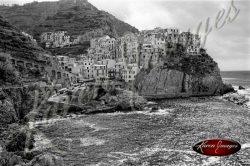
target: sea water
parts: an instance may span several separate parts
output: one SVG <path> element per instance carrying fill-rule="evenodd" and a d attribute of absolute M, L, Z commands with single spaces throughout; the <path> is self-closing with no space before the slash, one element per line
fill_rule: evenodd
<path fill-rule="evenodd" d="M 250 71 L 225 71 L 221 72 L 221 75 L 224 83 L 231 84 L 238 93 L 244 95 L 248 98 L 250 99 Z M 244 90 L 239 90 L 239 86 L 241 86 L 245 88 Z M 247 103 L 247 104 L 250 109 L 250 102 Z"/>

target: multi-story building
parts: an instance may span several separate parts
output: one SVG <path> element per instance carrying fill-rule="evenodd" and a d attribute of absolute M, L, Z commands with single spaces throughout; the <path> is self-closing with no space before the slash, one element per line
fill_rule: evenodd
<path fill-rule="evenodd" d="M 116 50 L 117 56 L 116 54 L 117 61 L 121 62 L 126 61 L 128 63 L 136 63 L 138 61 L 139 49 L 139 43 L 138 38 L 135 34 L 128 32 L 121 37 L 120 37 L 116 43 Z"/>
<path fill-rule="evenodd" d="M 116 71 L 115 76 L 116 78 L 120 79 L 124 78 L 122 76 L 122 72 L 125 68 L 125 63 L 123 62 L 118 62 L 116 63 L 114 69 L 115 67 L 115 73 Z"/>
<path fill-rule="evenodd" d="M 179 31 L 179 29 L 173 28 L 167 28 L 169 29 L 165 29 L 165 34 L 166 42 L 174 43 L 178 43 Z"/>
<path fill-rule="evenodd" d="M 95 64 L 93 66 L 93 76 L 95 79 L 98 78 L 107 78 L 108 76 L 108 74 L 107 65 L 103 65 Z"/>
<path fill-rule="evenodd" d="M 200 47 L 195 46 L 191 45 L 192 46 L 188 46 L 187 49 L 187 53 L 191 55 L 196 55 L 200 53 Z"/>
<path fill-rule="evenodd" d="M 117 41 L 113 38 L 108 37 L 110 36 L 102 36 L 104 37 L 96 38 L 92 39 L 90 42 L 90 48 L 88 49 L 88 53 L 91 57 L 92 58 L 97 60 L 98 61 L 105 59 L 114 59 L 115 57 L 115 41 Z"/>
<path fill-rule="evenodd" d="M 144 44 L 142 47 L 139 58 L 140 58 L 139 63 L 139 65 L 145 67 L 143 68 L 148 68 L 150 64 L 154 66 L 158 64 L 160 62 L 162 53 L 162 49 L 151 44 Z"/>
<path fill-rule="evenodd" d="M 90 59 L 88 60 L 84 60 L 83 65 L 83 77 L 86 78 L 94 78 L 93 65 L 95 64 L 95 60 L 91 59 L 93 60 Z"/>
<path fill-rule="evenodd" d="M 135 80 L 135 76 L 138 74 L 140 69 L 138 65 L 134 63 L 135 64 L 129 64 L 125 67 L 126 68 L 122 70 L 122 78 L 126 81 L 124 82 L 128 82 L 130 83 Z"/>
<path fill-rule="evenodd" d="M 91 31 L 84 33 L 86 34 L 76 36 L 76 38 L 74 40 L 73 44 L 79 44 L 83 43 L 87 41 L 89 41 L 95 38 L 100 37 L 104 35 L 104 31 L 101 29 L 97 29 L 92 31 Z"/>
<path fill-rule="evenodd" d="M 41 42 L 41 43 L 45 45 L 45 48 L 53 48 L 62 47 L 60 48 L 71 45 L 70 38 L 69 34 L 68 36 L 66 31 L 58 31 L 56 32 L 48 32 L 42 33 L 41 38 L 40 36 Z"/>
<path fill-rule="evenodd" d="M 62 68 L 70 74 L 74 76 L 75 76 L 76 79 L 78 79 L 82 78 L 84 73 L 83 70 L 83 64 L 77 61 L 76 60 L 75 58 L 71 58 L 67 56 L 57 56 L 57 59 L 60 64 Z"/>
<path fill-rule="evenodd" d="M 179 35 L 179 43 L 186 47 L 187 49 L 187 53 L 194 54 L 199 54 L 199 51 L 201 47 L 200 39 L 199 35 L 190 33 L 191 32 L 184 32 Z"/>
<path fill-rule="evenodd" d="M 113 68 L 115 67 L 116 61 L 111 59 L 105 59 L 103 60 L 102 60 L 98 62 L 97 63 L 101 65 L 106 65 L 108 69 Z"/>
<path fill-rule="evenodd" d="M 103 48 L 110 51 L 110 50 L 114 49 L 115 44 L 115 40 L 114 38 L 110 38 L 110 37 L 106 35 L 106 36 L 101 37 L 92 39 L 90 42 L 90 49 L 101 48 Z"/>
<path fill-rule="evenodd" d="M 123 79 L 127 82 L 132 82 L 137 74 L 141 67 L 147 68 L 156 66 L 162 64 L 164 58 L 171 50 L 178 47 L 177 43 L 182 44 L 186 48 L 186 52 L 191 55 L 199 54 L 200 48 L 200 39 L 198 35 L 194 35 L 189 32 L 184 32 L 180 34 L 178 29 L 172 28 L 164 29 L 160 28 L 156 28 L 152 30 L 143 31 L 138 35 L 131 33 L 126 33 L 121 37 L 117 39 L 111 38 L 109 36 L 105 36 L 96 38 L 92 38 L 90 41 L 90 47 L 88 50 L 88 54 L 84 55 L 79 55 L 81 60 L 79 62 L 74 58 L 70 58 L 66 56 L 59 56 L 57 57 L 64 69 L 70 73 L 83 78 L 92 78 L 96 80 Z M 53 40 L 53 35 L 44 36 L 48 41 Z"/>

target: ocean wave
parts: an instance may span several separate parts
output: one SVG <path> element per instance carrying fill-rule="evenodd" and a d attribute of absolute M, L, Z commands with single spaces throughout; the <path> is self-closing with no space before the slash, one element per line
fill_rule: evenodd
<path fill-rule="evenodd" d="M 79 118 L 87 115 L 82 115 L 70 114 L 72 115 L 68 115 L 65 117 L 59 117 L 59 116 L 55 118 L 48 119 L 38 120 L 34 122 L 28 122 L 28 125 L 30 129 L 31 129 L 35 128 L 39 126 L 50 126 L 56 123 L 56 122 L 65 121 L 77 118 Z"/>
<path fill-rule="evenodd" d="M 51 140 L 46 137 L 43 133 L 40 132 L 34 135 L 35 142 L 34 146 L 34 150 L 43 150 L 48 148 L 53 147 Z"/>
<path fill-rule="evenodd" d="M 82 147 L 94 145 L 99 146 L 105 144 L 106 140 L 100 139 L 96 137 L 87 137 L 85 138 L 80 138 L 80 142 L 81 142 L 80 146 L 82 146 Z"/>
<path fill-rule="evenodd" d="M 70 123 L 74 126 L 75 124 L 75 126 L 88 127 L 92 129 L 94 130 L 91 132 L 95 132 L 103 130 L 108 130 L 108 128 L 105 128 L 97 125 L 97 124 L 86 122 L 88 121 L 81 119 L 76 120 L 78 121 L 74 121 Z"/>
<path fill-rule="evenodd" d="M 250 88 L 242 89 L 240 91 L 239 86 L 233 86 L 233 87 L 237 94 L 238 92 L 238 94 L 243 96 L 247 99 L 249 99 L 249 101 L 245 104 L 247 108 L 249 108 L 250 110 Z"/>
<path fill-rule="evenodd" d="M 147 108 L 147 107 L 142 111 L 135 111 L 125 112 L 121 112 L 117 111 L 119 112 L 109 113 L 103 113 L 99 115 L 113 116 L 126 115 L 137 114 L 141 114 L 151 116 L 155 115 L 164 116 L 164 115 L 166 116 L 170 114 L 170 113 L 174 111 L 174 109 L 161 109 L 161 108 L 157 110 L 153 111 L 151 108 Z"/>
<path fill-rule="evenodd" d="M 221 78 L 224 80 L 236 80 L 238 78 Z"/>

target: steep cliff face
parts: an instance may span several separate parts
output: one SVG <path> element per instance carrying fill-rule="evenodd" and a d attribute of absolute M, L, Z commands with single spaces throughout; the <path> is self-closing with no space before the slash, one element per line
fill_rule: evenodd
<path fill-rule="evenodd" d="M 136 78 L 135 83 L 135 88 L 140 94 L 149 98 L 166 98 L 183 97 L 196 96 L 217 95 L 221 93 L 223 89 L 223 84 L 218 66 L 211 57 L 206 54 L 202 54 L 204 55 L 190 56 L 185 55 L 181 57 L 176 58 L 175 60 L 171 59 L 167 59 L 163 65 L 156 66 L 150 69 L 142 69 Z"/>
<path fill-rule="evenodd" d="M 0 16 L 0 73 L 2 76 L 0 79 L 0 86 L 9 84 L 7 86 L 20 84 L 23 82 L 27 83 L 42 82 L 50 83 L 53 81 L 62 84 L 66 86 L 69 82 L 69 79 L 63 76 L 64 71 L 59 64 L 56 58 L 47 51 L 38 46 L 35 41 L 28 36 L 23 33 L 17 28 L 13 26 L 8 22 Z M 56 75 L 60 75 L 60 77 L 56 77 Z"/>
<path fill-rule="evenodd" d="M 176 70 L 168 69 L 164 69 L 160 67 L 156 67 L 149 71 L 143 70 L 139 73 L 136 79 L 135 85 L 137 90 L 140 94 L 149 98 L 163 98 L 186 97 L 193 96 L 214 95 L 219 94 L 223 84 L 221 79 L 217 72 L 212 73 L 214 74 L 203 76 L 204 77 L 199 76 L 186 74 L 185 72 Z"/>

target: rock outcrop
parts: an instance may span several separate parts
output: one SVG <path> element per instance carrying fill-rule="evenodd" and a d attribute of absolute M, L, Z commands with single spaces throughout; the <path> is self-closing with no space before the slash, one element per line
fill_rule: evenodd
<path fill-rule="evenodd" d="M 97 88 L 92 88 L 84 89 L 86 88 L 81 88 L 70 94 L 68 90 L 63 94 L 55 95 L 49 99 L 51 105 L 56 107 L 57 114 L 63 113 L 63 115 L 68 114 L 66 113 L 87 114 L 108 113 L 112 112 L 121 111 L 141 110 L 147 102 L 146 99 L 134 92 L 121 89 L 116 89 L 108 90 L 97 98 L 99 89 Z"/>
<path fill-rule="evenodd" d="M 137 77 L 136 88 L 141 95 L 151 98 L 164 98 L 185 97 L 194 96 L 213 95 L 220 94 L 221 89 L 223 85 L 221 78 L 215 73 L 207 76 L 201 77 L 193 75 L 185 74 L 187 73 L 181 71 L 169 69 L 162 69 L 161 67 L 157 67 L 152 69 L 149 73 L 145 70 L 141 71 Z"/>
<path fill-rule="evenodd" d="M 7 166 L 12 166 L 18 165 L 25 166 L 25 164 L 35 156 L 39 155 L 41 153 L 32 151 L 29 153 L 24 152 L 25 149 L 32 149 L 34 143 L 33 132 L 23 125 L 27 116 L 33 113 L 37 113 L 37 111 L 43 108 L 48 106 L 47 102 L 47 98 L 54 93 L 54 89 L 50 88 L 31 86 L 33 87 L 8 87 L 0 88 L 0 165 Z M 31 115 L 30 118 L 34 120 L 34 116 Z M 43 160 L 41 158 L 40 165 Z M 51 165 L 56 164 L 52 162 Z"/>
<path fill-rule="evenodd" d="M 163 59 L 162 65 L 154 66 L 150 68 L 145 69 L 143 68 L 136 77 L 135 83 L 134 83 L 136 91 L 147 98 L 153 98 L 151 99 L 160 98 L 174 98 L 179 97 L 202 96 L 219 95 L 225 91 L 225 87 L 223 83 L 221 78 L 219 69 L 216 62 L 214 62 L 212 58 L 206 54 L 198 55 L 186 55 L 184 54 L 179 56 L 168 58 Z"/>
<path fill-rule="evenodd" d="M 133 91 L 121 90 L 116 90 L 116 92 L 114 93 L 108 93 L 100 99 L 105 101 L 105 103 L 110 104 L 116 105 L 117 107 L 117 111 L 128 110 L 138 110 L 143 108 L 143 107 L 147 102 L 144 98 L 136 93 L 132 92 Z"/>
<path fill-rule="evenodd" d="M 242 86 L 239 86 L 239 90 L 244 90 L 246 89 Z"/>
<path fill-rule="evenodd" d="M 229 101 L 238 105 L 247 106 L 247 104 L 249 101 L 249 100 L 245 95 L 241 94 L 240 94 L 236 92 L 237 93 L 229 93 L 224 95 L 223 98 L 224 99 Z"/>

